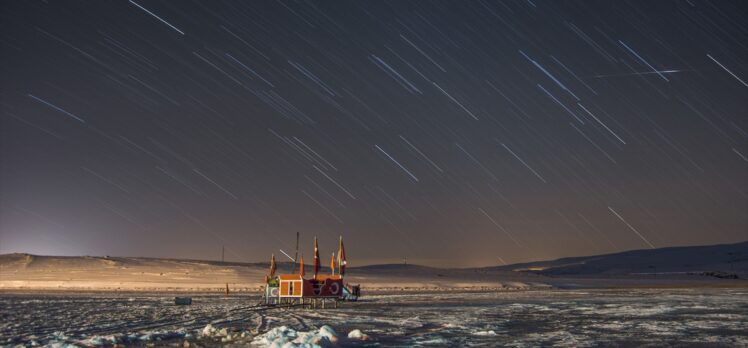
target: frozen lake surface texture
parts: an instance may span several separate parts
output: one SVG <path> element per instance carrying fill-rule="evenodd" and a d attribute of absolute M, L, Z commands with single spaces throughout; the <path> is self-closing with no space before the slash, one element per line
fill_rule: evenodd
<path fill-rule="evenodd" d="M 288 343 L 328 346 L 561 346 L 573 347 L 590 346 L 748 346 L 748 289 L 676 289 L 670 290 L 555 290 L 488 293 L 460 293 L 369 295 L 357 303 L 345 303 L 338 309 L 313 310 L 291 309 L 255 310 L 251 308 L 260 298 L 240 295 L 194 297 L 192 306 L 175 306 L 171 296 L 141 294 L 0 294 L 0 345 L 7 346 L 39 344 L 57 346 L 90 346 L 122 344 L 138 346 L 183 346 L 187 343 L 203 346 L 282 346 Z"/>

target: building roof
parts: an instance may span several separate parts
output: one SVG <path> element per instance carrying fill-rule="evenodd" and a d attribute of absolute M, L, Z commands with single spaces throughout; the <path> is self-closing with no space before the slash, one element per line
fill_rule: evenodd
<path fill-rule="evenodd" d="M 342 279 L 343 278 L 339 275 L 332 275 L 318 274 L 316 278 L 316 280 L 321 281 L 323 281 L 327 279 L 336 280 Z"/>
<path fill-rule="evenodd" d="M 326 279 L 337 280 L 343 279 L 340 275 L 318 274 L 316 278 L 310 277 L 305 279 L 315 279 L 319 281 L 325 281 Z M 280 280 L 288 281 L 293 280 L 305 280 L 298 274 L 281 274 L 277 276 Z"/>
<path fill-rule="evenodd" d="M 295 280 L 299 281 L 303 279 L 302 278 L 299 274 L 282 274 L 277 277 L 281 280 L 289 281 L 290 280 Z"/>

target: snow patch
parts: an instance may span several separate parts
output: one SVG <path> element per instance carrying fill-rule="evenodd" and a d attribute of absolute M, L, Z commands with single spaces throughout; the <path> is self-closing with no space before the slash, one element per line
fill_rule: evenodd
<path fill-rule="evenodd" d="M 495 331 L 493 330 L 489 330 L 487 331 L 478 331 L 473 333 L 473 335 L 482 336 L 495 336 L 497 335 Z"/>
<path fill-rule="evenodd" d="M 349 339 L 362 340 L 368 340 L 369 336 L 364 333 L 360 330 L 359 329 L 355 329 L 355 330 L 350 331 L 347 336 Z"/>
<path fill-rule="evenodd" d="M 265 333 L 256 337 L 252 342 L 252 344 L 268 347 L 276 348 L 299 347 L 305 347 L 316 348 L 328 344 L 338 342 L 338 336 L 334 329 L 327 325 L 324 325 L 318 329 L 306 332 L 302 331 L 297 331 L 286 326 L 276 327 Z"/>

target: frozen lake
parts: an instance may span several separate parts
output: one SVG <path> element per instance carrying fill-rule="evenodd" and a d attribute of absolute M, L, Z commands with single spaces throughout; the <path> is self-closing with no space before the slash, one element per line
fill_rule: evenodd
<path fill-rule="evenodd" d="M 145 345 L 150 342 L 181 345 L 186 341 L 203 345 L 216 345 L 223 340 L 243 345 L 268 343 L 256 337 L 282 325 L 292 329 L 288 341 L 305 332 L 313 332 L 327 324 L 341 337 L 336 343 L 345 346 L 411 346 L 415 345 L 456 346 L 485 345 L 528 346 L 550 345 L 571 347 L 608 345 L 645 346 L 679 345 L 694 346 L 748 346 L 748 289 L 683 289 L 661 290 L 643 289 L 639 290 L 555 290 L 488 293 L 463 293 L 367 295 L 359 303 L 346 303 L 338 309 L 314 310 L 273 310 L 253 311 L 249 307 L 260 301 L 258 297 L 234 295 L 227 298 L 219 296 L 194 296 L 192 306 L 173 306 L 173 297 L 160 294 L 0 294 L 0 345 L 43 344 L 110 345 L 114 343 Z M 369 336 L 369 340 L 346 339 L 347 334 L 356 328 Z M 217 330 L 225 328 L 223 335 L 216 333 L 207 338 L 201 333 L 208 323 Z"/>

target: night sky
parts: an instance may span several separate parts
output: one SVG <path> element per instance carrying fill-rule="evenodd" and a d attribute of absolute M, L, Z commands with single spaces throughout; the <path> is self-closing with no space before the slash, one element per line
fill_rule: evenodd
<path fill-rule="evenodd" d="M 488 265 L 656 247 L 739 242 L 748 239 L 748 2 L 742 1 L 276 1 L 4 1 L 0 2 L 1 91 L 0 138 L 0 253 L 19 252 L 62 255 L 107 255 L 220 259 L 223 244 L 230 261 L 266 261 L 271 253 L 292 252 L 296 231 L 301 232 L 303 252 L 311 256 L 311 238 L 319 236 L 322 255 L 337 249 L 337 236 L 344 235 L 350 266 L 387 261 L 460 266 Z"/>

